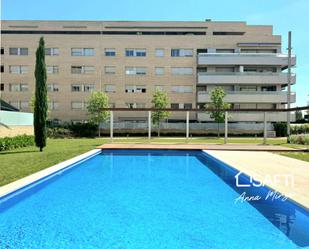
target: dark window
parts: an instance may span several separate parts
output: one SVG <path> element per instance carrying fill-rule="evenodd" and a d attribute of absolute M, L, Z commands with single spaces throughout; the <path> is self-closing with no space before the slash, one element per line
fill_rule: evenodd
<path fill-rule="evenodd" d="M 18 48 L 9 48 L 9 54 L 12 55 L 18 55 Z"/>
<path fill-rule="evenodd" d="M 190 103 L 185 103 L 184 105 L 184 109 L 192 109 L 192 104 Z"/>
<path fill-rule="evenodd" d="M 4 67 L 5 66 L 1 65 L 1 71 L 0 69 L 1 73 L 4 72 Z"/>
<path fill-rule="evenodd" d="M 4 83 L 1 83 L 0 86 L 0 91 L 4 91 Z"/>
<path fill-rule="evenodd" d="M 197 49 L 197 54 L 202 53 L 207 53 L 208 50 L 206 49 Z"/>
<path fill-rule="evenodd" d="M 4 49 L 5 48 L 1 47 L 1 54 L 4 54 Z"/>
<path fill-rule="evenodd" d="M 179 104 L 177 103 L 171 103 L 171 109 L 179 109 Z"/>
<path fill-rule="evenodd" d="M 243 35 L 246 33 L 244 32 L 223 32 L 219 31 L 221 32 L 213 32 L 213 35 Z"/>

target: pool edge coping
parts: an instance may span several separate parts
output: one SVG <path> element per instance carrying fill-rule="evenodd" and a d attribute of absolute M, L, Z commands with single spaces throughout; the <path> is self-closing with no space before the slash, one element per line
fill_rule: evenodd
<path fill-rule="evenodd" d="M 265 183 L 265 185 L 264 186 L 268 188 L 270 190 L 278 192 L 278 193 L 288 197 L 288 200 L 294 204 L 294 205 L 298 206 L 303 209 L 309 212 L 309 206 L 307 206 L 294 199 L 288 195 L 285 194 L 280 191 L 279 191 Z M 248 177 L 251 175 L 246 172 L 241 171 L 234 166 L 228 163 L 221 159 L 220 159 L 213 155 L 209 154 L 207 150 L 200 150 L 203 152 L 213 159 L 235 170 L 238 172 L 241 172 Z"/>
<path fill-rule="evenodd" d="M 100 153 L 102 149 L 94 149 L 87 152 L 69 159 L 52 166 L 48 167 L 44 169 L 27 176 L 5 185 L 0 187 L 0 199 L 4 198 L 9 195 L 26 187 L 34 183 L 52 175 L 59 171 L 64 170 L 69 167 L 79 163 L 96 155 Z"/>

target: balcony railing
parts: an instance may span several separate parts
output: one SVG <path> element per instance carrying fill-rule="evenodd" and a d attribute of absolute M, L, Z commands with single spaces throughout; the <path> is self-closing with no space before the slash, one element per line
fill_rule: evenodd
<path fill-rule="evenodd" d="M 198 84 L 231 84 L 229 83 L 238 84 L 288 84 L 288 77 L 287 73 L 279 72 L 280 73 L 266 72 L 198 72 Z M 291 73 L 291 84 L 295 84 L 296 80 L 296 75 Z"/>
<path fill-rule="evenodd" d="M 231 103 L 287 103 L 287 92 L 285 91 L 226 91 L 226 94 L 225 101 Z M 211 93 L 209 92 L 203 91 L 199 91 L 198 94 L 198 102 L 201 103 L 210 102 L 211 100 Z M 296 96 L 295 92 L 291 92 L 290 98 L 292 104 L 296 101 Z"/>
<path fill-rule="evenodd" d="M 286 54 L 274 53 L 198 53 L 198 64 L 201 65 L 279 65 L 283 67 L 286 67 L 288 63 L 288 57 Z M 292 55 L 291 64 L 293 67 L 296 63 L 296 56 Z"/>

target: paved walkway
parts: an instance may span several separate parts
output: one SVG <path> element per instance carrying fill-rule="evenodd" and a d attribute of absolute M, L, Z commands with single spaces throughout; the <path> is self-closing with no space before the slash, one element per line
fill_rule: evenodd
<path fill-rule="evenodd" d="M 193 149 L 202 150 L 222 150 L 235 151 L 233 150 L 240 151 L 267 151 L 274 152 L 303 151 L 302 149 L 296 149 L 275 145 L 268 145 L 246 144 L 168 144 L 148 143 L 150 144 L 144 143 L 111 143 L 105 144 L 96 148 L 105 149 L 168 149 L 191 150 L 195 150 Z"/>
<path fill-rule="evenodd" d="M 251 176 L 256 179 L 260 179 L 264 180 L 266 185 L 275 190 L 287 196 L 309 210 L 309 163 L 307 162 L 266 152 L 259 152 L 227 151 L 214 151 L 206 150 L 206 152 L 233 167 L 239 171 Z M 292 184 L 293 179 L 294 183 Z"/>

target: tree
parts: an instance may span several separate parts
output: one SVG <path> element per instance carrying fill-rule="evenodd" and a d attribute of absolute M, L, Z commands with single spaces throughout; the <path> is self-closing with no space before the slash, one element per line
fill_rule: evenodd
<path fill-rule="evenodd" d="M 46 132 L 47 112 L 48 108 L 47 97 L 47 87 L 46 83 L 47 77 L 46 71 L 45 56 L 45 46 L 44 39 L 42 36 L 39 41 L 39 45 L 36 51 L 35 77 L 35 89 L 34 112 L 34 123 L 35 143 L 38 148 L 39 146 L 41 153 L 46 145 L 46 138 L 47 136 Z"/>
<path fill-rule="evenodd" d="M 168 107 L 169 101 L 167 95 L 167 94 L 161 91 L 156 91 L 154 95 L 152 100 L 153 108 L 158 109 L 158 111 L 154 111 L 152 115 L 152 122 L 153 124 L 158 126 L 158 136 L 160 136 L 160 124 L 162 120 L 170 116 L 170 112 L 166 111 L 160 111 L 160 109 L 164 109 Z"/>
<path fill-rule="evenodd" d="M 219 126 L 220 123 L 224 122 L 225 118 L 225 112 L 223 111 L 217 111 L 220 109 L 228 109 L 230 108 L 230 104 L 224 102 L 224 98 L 226 95 L 222 87 L 216 87 L 215 89 L 211 91 L 211 99 L 212 103 L 211 104 L 207 104 L 206 103 L 205 108 L 213 109 L 213 111 L 210 111 L 210 118 L 215 120 L 216 121 L 218 125 L 217 132 L 218 137 L 220 137 L 220 133 Z"/>
<path fill-rule="evenodd" d="M 109 116 L 109 112 L 107 111 L 101 110 L 104 108 L 108 108 L 109 106 L 109 101 L 108 97 L 105 93 L 96 91 L 93 91 L 89 99 L 87 109 L 90 114 L 90 121 L 93 123 L 98 125 L 98 134 L 100 137 L 100 124 L 101 122 L 105 122 L 108 120 Z"/>

